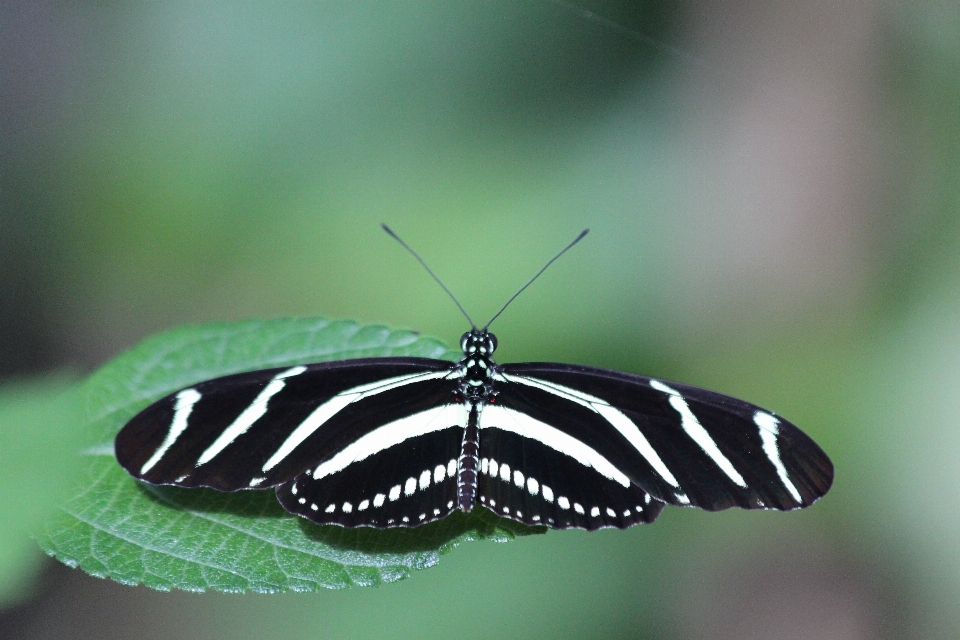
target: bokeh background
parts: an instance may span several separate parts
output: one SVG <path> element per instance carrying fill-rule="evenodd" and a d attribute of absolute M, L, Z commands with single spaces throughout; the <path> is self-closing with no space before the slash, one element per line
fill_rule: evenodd
<path fill-rule="evenodd" d="M 950 0 L 651 2 L 534 0 L 266 3 L 119 2 L 73 3 L 7 0 L 0 5 L 0 520 L 0 638 L 298 638 L 479 637 L 887 639 L 960 637 L 960 7 Z M 417 248 L 480 322 L 584 226 L 594 231 L 496 321 L 500 361 L 557 360 L 612 367 L 696 384 L 745 398 L 785 415 L 813 436 L 836 462 L 835 489 L 812 509 L 793 513 L 666 511 L 656 524 L 624 531 L 570 532 L 461 547 L 407 581 L 378 588 L 275 596 L 161 593 L 91 578 L 40 556 L 27 534 L 54 506 L 74 450 L 55 392 L 155 331 L 186 322 L 294 315 L 346 318 L 418 330 L 455 344 L 466 322 L 422 269 L 378 228 L 385 220 Z"/>

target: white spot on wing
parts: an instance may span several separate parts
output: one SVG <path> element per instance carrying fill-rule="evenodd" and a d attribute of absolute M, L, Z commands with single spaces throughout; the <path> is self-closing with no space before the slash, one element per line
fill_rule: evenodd
<path fill-rule="evenodd" d="M 336 510 L 336 505 L 334 504 L 329 504 L 325 509 L 325 513 L 332 513 Z"/>
<path fill-rule="evenodd" d="M 585 511 L 583 507 L 578 503 L 574 503 L 574 510 L 579 514 L 584 515 Z"/>
<path fill-rule="evenodd" d="M 244 433 L 267 412 L 268 403 L 272 397 L 284 389 L 286 385 L 285 379 L 296 376 L 307 370 L 305 366 L 296 366 L 276 374 L 273 378 L 246 409 L 240 414 L 200 456 L 197 462 L 197 466 L 203 465 L 212 459 Z M 264 472 L 268 471 L 265 467 Z"/>
<path fill-rule="evenodd" d="M 344 502 L 342 506 L 342 511 L 345 513 L 351 513 L 353 509 L 352 503 L 348 502 Z"/>
<path fill-rule="evenodd" d="M 746 482 L 720 450 L 707 431 L 703 428 L 685 400 L 679 392 L 656 380 L 650 380 L 650 386 L 659 391 L 666 393 L 670 396 L 669 403 L 680 414 L 682 428 L 696 443 L 732 481 L 743 488 L 747 487 Z"/>
<path fill-rule="evenodd" d="M 762 441 L 763 450 L 776 469 L 782 483 L 797 503 L 802 504 L 801 496 L 789 477 L 780 457 L 777 439 L 779 432 L 779 422 L 774 416 L 758 410 L 754 416 L 754 421 L 760 429 L 759 433 Z"/>
<path fill-rule="evenodd" d="M 410 496 L 414 494 L 416 490 L 417 482 L 416 478 L 410 476 L 406 481 L 404 487 L 404 496 Z"/>
<path fill-rule="evenodd" d="M 527 489 L 529 493 L 533 496 L 537 495 L 539 491 L 539 485 L 537 481 L 533 478 L 527 478 Z"/>
<path fill-rule="evenodd" d="M 194 406 L 203 397 L 194 389 L 190 388 L 177 392 L 174 410 L 174 415 L 168 432 L 163 442 L 153 455 L 141 468 L 140 474 L 143 475 L 153 468 L 165 454 L 175 443 L 187 426 L 189 416 Z"/>
<path fill-rule="evenodd" d="M 401 485 L 395 485 L 390 489 L 389 494 L 389 501 L 395 501 L 399 498 L 401 490 Z"/>
<path fill-rule="evenodd" d="M 248 486 L 253 487 L 255 487 L 259 485 L 264 481 L 267 479 L 264 477 L 256 477 L 258 478 L 254 478 L 250 481 Z"/>
<path fill-rule="evenodd" d="M 450 459 L 447 464 L 447 469 L 446 469 L 448 477 L 453 478 L 455 475 L 457 468 L 457 459 Z"/>
<path fill-rule="evenodd" d="M 370 501 L 366 499 L 364 499 L 364 500 L 360 502 L 357 508 L 358 511 L 364 511 L 369 507 L 370 503 Z"/>
<path fill-rule="evenodd" d="M 610 517 L 614 517 L 617 515 L 616 514 L 610 507 L 606 508 L 606 514 Z M 629 513 L 629 512 L 630 511 L 626 512 Z"/>
<path fill-rule="evenodd" d="M 515 470 L 513 474 L 513 480 L 516 487 L 523 489 L 525 482 L 525 478 L 521 471 Z"/>
<path fill-rule="evenodd" d="M 386 496 L 383 494 L 379 493 L 375 495 L 373 502 L 373 507 L 377 508 L 381 507 L 384 503 Z"/>
<path fill-rule="evenodd" d="M 434 484 L 438 484 L 445 479 L 446 472 L 446 468 L 442 465 L 437 465 L 434 470 L 433 477 Z"/>
<path fill-rule="evenodd" d="M 498 474 L 498 465 L 495 460 L 491 458 L 489 465 L 489 475 L 492 477 L 496 477 Z"/>
<path fill-rule="evenodd" d="M 485 475 L 488 473 L 489 466 L 489 462 L 490 462 L 488 458 L 482 458 L 480 466 L 480 472 Z"/>
<path fill-rule="evenodd" d="M 590 513 L 591 517 L 599 517 L 600 513 L 599 507 L 595 506 L 593 508 L 592 506 Z"/>
<path fill-rule="evenodd" d="M 554 499 L 554 494 L 551 488 L 546 485 L 542 485 L 542 494 L 544 499 L 548 502 L 552 503 Z"/>
<path fill-rule="evenodd" d="M 504 463 L 500 465 L 500 471 L 499 475 L 501 479 L 506 482 L 509 482 L 510 476 L 510 468 L 508 464 Z"/>
<path fill-rule="evenodd" d="M 562 509 L 566 510 L 570 508 L 570 504 L 568 500 L 565 496 L 560 496 L 557 501 L 558 506 Z"/>
<path fill-rule="evenodd" d="M 420 475 L 419 480 L 419 486 L 420 490 L 424 490 L 430 486 L 431 476 L 431 471 L 428 469 L 423 471 Z"/>

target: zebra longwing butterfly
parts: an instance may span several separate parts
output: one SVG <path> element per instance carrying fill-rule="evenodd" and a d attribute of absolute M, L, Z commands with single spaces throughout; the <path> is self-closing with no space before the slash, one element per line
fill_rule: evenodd
<path fill-rule="evenodd" d="M 317 523 L 381 528 L 417 526 L 480 505 L 503 517 L 556 529 L 623 527 L 655 521 L 665 504 L 716 510 L 732 507 L 789 510 L 809 506 L 829 490 L 833 477 L 832 463 L 816 443 L 794 425 L 768 411 L 738 399 L 673 382 L 592 367 L 552 363 L 498 364 L 491 358 L 498 344 L 494 334 L 474 327 L 462 336 L 460 362 L 408 357 L 355 359 L 247 372 L 205 381 L 160 399 L 130 420 L 115 439 L 117 460 L 133 477 L 149 483 L 230 491 L 273 488 L 284 509 Z M 507 305 L 552 263 L 586 234 L 586 229 L 513 296 Z M 384 226 L 450 294 L 418 255 Z"/>

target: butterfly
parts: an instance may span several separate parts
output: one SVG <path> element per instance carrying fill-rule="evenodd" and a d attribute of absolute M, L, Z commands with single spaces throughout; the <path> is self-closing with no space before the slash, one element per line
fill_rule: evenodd
<path fill-rule="evenodd" d="M 623 528 L 654 521 L 666 504 L 714 510 L 732 507 L 786 510 L 808 507 L 828 492 L 834 476 L 832 461 L 812 439 L 777 414 L 738 399 L 675 382 L 599 368 L 559 363 L 497 364 L 493 358 L 498 342 L 488 327 L 522 291 L 589 231 L 585 230 L 518 291 L 483 328 L 477 328 L 449 290 L 410 247 L 385 225 L 384 229 L 414 255 L 461 309 L 473 328 L 461 336 L 459 362 L 413 357 L 381 357 L 317 363 L 245 372 L 204 381 L 154 402 L 129 421 L 115 438 L 115 452 L 120 465 L 136 479 L 149 483 L 230 491 L 273 488 L 283 509 L 317 523 L 354 527 L 414 527 L 481 506 L 500 516 L 530 525 L 559 529 Z"/>

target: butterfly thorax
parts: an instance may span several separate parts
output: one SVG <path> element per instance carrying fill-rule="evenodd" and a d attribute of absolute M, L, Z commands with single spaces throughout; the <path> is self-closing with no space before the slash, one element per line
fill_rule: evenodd
<path fill-rule="evenodd" d="M 496 365 L 491 357 L 497 346 L 497 340 L 494 334 L 475 328 L 463 334 L 460 343 L 464 355 L 458 363 L 458 367 L 461 378 L 458 393 L 464 401 L 474 404 L 488 402 L 495 394 L 492 383 Z"/>

